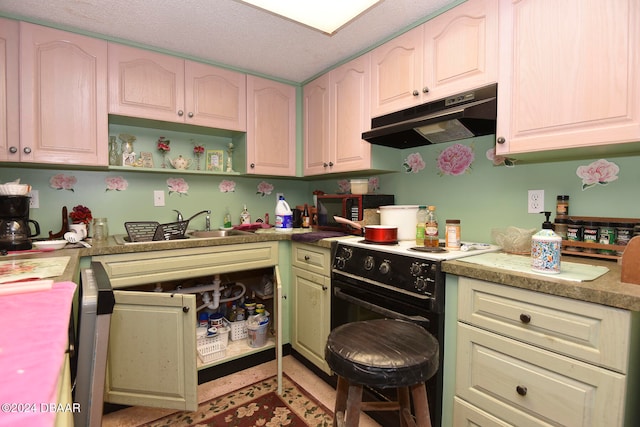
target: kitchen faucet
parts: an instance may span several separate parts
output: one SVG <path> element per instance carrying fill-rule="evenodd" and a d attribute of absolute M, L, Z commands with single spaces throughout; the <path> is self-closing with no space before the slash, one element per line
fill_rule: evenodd
<path fill-rule="evenodd" d="M 188 219 L 186 220 L 189 222 L 196 217 L 202 214 L 206 214 L 205 221 L 205 231 L 210 231 L 210 217 L 211 211 L 209 210 L 203 210 L 193 215 Z M 174 210 L 177 214 L 177 221 L 180 222 L 184 220 L 184 218 L 181 212 L 175 209 Z"/>

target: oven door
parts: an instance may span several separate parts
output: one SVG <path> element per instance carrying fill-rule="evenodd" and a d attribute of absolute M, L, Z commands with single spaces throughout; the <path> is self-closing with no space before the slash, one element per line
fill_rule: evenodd
<path fill-rule="evenodd" d="M 331 329 L 347 323 L 375 319 L 386 318 L 399 319 L 413 322 L 423 327 L 438 339 L 440 346 L 440 367 L 443 362 L 444 314 L 429 310 L 430 302 L 420 299 L 413 303 L 407 301 L 402 297 L 395 297 L 385 290 L 370 284 L 356 285 L 342 281 L 334 274 L 332 279 L 331 322 Z M 439 427 L 441 418 L 443 377 L 441 368 L 426 384 L 432 424 Z M 394 390 L 365 387 L 365 400 L 391 401 L 396 399 Z M 383 426 L 392 426 L 397 425 L 398 415 L 394 412 L 367 412 L 371 417 Z"/>

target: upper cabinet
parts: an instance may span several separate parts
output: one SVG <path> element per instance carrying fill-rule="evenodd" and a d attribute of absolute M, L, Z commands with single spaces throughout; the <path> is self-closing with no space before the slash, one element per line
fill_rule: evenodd
<path fill-rule="evenodd" d="M 371 115 L 375 117 L 441 98 L 477 87 L 496 82 L 498 65 L 498 0 L 470 0 L 458 6 L 382 45 L 372 51 L 371 74 Z"/>
<path fill-rule="evenodd" d="M 106 166 L 108 162 L 107 146 L 108 136 L 107 109 L 107 42 L 96 39 L 32 24 L 20 22 L 20 148 L 15 150 L 9 149 L 9 160 L 27 162 L 98 166 Z"/>
<path fill-rule="evenodd" d="M 247 133 L 246 137 L 247 169 L 247 174 L 290 176 L 296 176 L 296 87 L 271 80 L 249 75 L 247 79 Z"/>
<path fill-rule="evenodd" d="M 149 51 L 122 45 L 109 43 L 109 113 L 113 114 L 238 131 L 246 131 L 246 76 L 240 73 Z"/>
<path fill-rule="evenodd" d="M 498 112 L 496 153 L 502 155 L 628 142 L 640 141 L 640 56 L 639 3 L 635 0 L 599 2 L 538 0 L 504 1 L 500 2 L 500 41 L 505 44 L 500 55 L 500 79 L 498 87 Z"/>
<path fill-rule="evenodd" d="M 12 147 L 17 150 L 19 146 L 19 88 L 17 83 L 19 79 L 19 25 L 17 21 L 0 18 L 0 161 L 8 160 L 12 156 L 18 154 L 10 154 L 8 150 Z"/>
<path fill-rule="evenodd" d="M 370 55 L 364 55 L 331 71 L 306 85 L 303 90 L 304 110 L 304 176 L 328 173 L 364 170 L 371 168 L 371 145 L 360 137 L 362 133 L 370 128 L 370 101 L 369 97 Z"/>

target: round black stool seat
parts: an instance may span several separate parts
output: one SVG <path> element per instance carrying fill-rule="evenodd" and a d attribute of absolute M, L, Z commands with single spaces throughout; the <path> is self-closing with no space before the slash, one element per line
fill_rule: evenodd
<path fill-rule="evenodd" d="M 348 323 L 334 329 L 329 335 L 325 352 L 325 359 L 332 370 L 338 375 L 347 379 L 351 382 L 383 388 L 405 387 L 425 382 L 435 374 L 439 367 L 439 347 L 437 339 L 423 328 L 407 321 L 386 319 Z"/>

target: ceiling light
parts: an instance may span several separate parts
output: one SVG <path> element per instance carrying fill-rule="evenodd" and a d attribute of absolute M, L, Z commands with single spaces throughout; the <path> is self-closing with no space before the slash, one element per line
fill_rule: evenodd
<path fill-rule="evenodd" d="M 316 29 L 331 35 L 339 29 L 357 17 L 382 0 L 266 0 L 238 0 L 240 1 Z"/>

